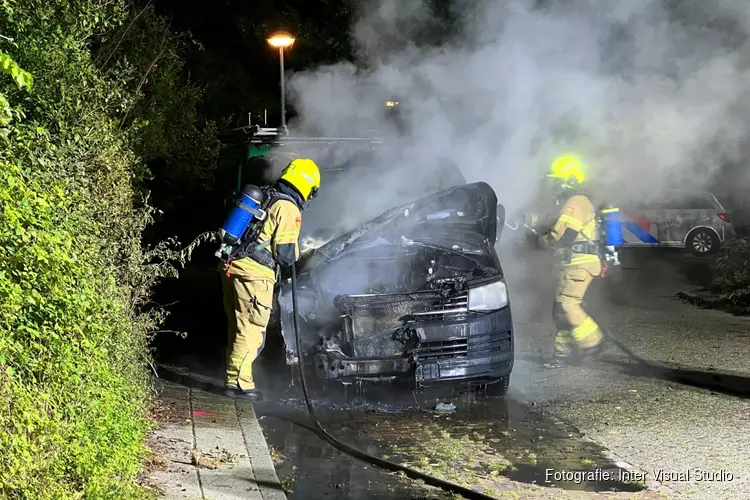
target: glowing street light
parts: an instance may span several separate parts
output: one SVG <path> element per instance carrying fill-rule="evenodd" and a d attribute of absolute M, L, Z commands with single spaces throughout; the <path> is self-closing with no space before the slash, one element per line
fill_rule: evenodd
<path fill-rule="evenodd" d="M 289 34 L 284 32 L 279 32 L 267 39 L 269 45 L 279 50 L 280 68 L 281 103 L 281 126 L 284 130 L 286 126 L 285 92 L 284 63 L 284 50 L 292 47 L 295 41 L 295 38 Z"/>
<path fill-rule="evenodd" d="M 289 48 L 295 43 L 295 38 L 287 33 L 276 33 L 271 37 L 266 40 L 272 47 L 277 48 Z"/>

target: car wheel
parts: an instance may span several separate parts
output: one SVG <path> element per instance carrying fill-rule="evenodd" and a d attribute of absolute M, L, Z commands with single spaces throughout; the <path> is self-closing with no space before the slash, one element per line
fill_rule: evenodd
<path fill-rule="evenodd" d="M 687 238 L 685 248 L 692 254 L 698 256 L 705 256 L 713 254 L 719 249 L 720 243 L 718 238 L 715 232 L 709 229 L 703 228 L 698 228 L 690 233 Z"/>
<path fill-rule="evenodd" d="M 480 395 L 487 397 L 494 398 L 503 397 L 507 393 L 509 386 L 510 381 L 510 377 L 506 376 L 501 378 L 494 382 L 478 386 L 478 391 Z"/>

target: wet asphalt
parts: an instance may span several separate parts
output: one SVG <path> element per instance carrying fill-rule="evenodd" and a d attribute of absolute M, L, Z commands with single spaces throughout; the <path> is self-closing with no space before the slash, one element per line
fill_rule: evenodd
<path fill-rule="evenodd" d="M 551 371 L 543 369 L 538 361 L 550 351 L 553 328 L 550 313 L 556 275 L 546 256 L 501 250 L 513 307 L 517 357 L 509 395 L 502 399 L 485 398 L 461 387 L 414 394 L 408 388 L 315 386 L 312 395 L 318 419 L 334 436 L 369 454 L 400 463 L 499 498 L 750 498 L 750 443 L 750 405 L 745 397 L 730 394 L 716 372 L 732 372 L 734 386 L 750 387 L 749 319 L 687 305 L 674 298 L 675 292 L 702 284 L 708 277 L 708 261 L 669 251 L 639 251 L 623 256 L 623 266 L 604 280 L 597 280 L 586 299 L 587 309 L 635 354 L 651 363 L 650 367 L 634 360 L 610 342 L 601 359 L 587 366 Z M 288 498 L 452 498 L 442 492 L 352 458 L 318 438 L 301 399 L 299 381 L 293 384 L 290 370 L 268 362 L 256 371 L 268 401 L 254 405 Z M 196 369 L 221 383 L 220 365 L 203 360 Z M 456 409 L 448 413 L 435 411 L 439 403 L 452 403 Z M 666 482 L 659 470 L 674 475 Z"/>
<path fill-rule="evenodd" d="M 715 310 L 702 309 L 678 300 L 674 293 L 707 284 L 710 260 L 690 256 L 680 251 L 641 249 L 624 254 L 622 267 L 609 277 L 595 283 L 585 301 L 592 315 L 648 366 L 634 360 L 610 341 L 599 361 L 583 368 L 568 368 L 551 374 L 529 360 L 548 349 L 551 326 L 548 304 L 533 300 L 541 289 L 551 294 L 555 283 L 545 279 L 546 265 L 540 255 L 525 256 L 526 269 L 509 270 L 509 279 L 517 285 L 515 307 L 519 360 L 515 367 L 511 393 L 535 404 L 545 413 L 572 425 L 636 469 L 648 472 L 648 483 L 659 486 L 670 498 L 715 499 L 750 499 L 750 438 L 745 430 L 750 427 L 750 319 Z M 668 481 L 661 472 L 672 473 Z"/>
<path fill-rule="evenodd" d="M 327 386 L 317 383 L 308 376 L 311 400 L 319 423 L 329 432 L 345 443 L 373 456 L 411 467 L 448 481 L 494 496 L 509 492 L 524 492 L 540 498 L 539 492 L 640 492 L 645 485 L 626 476 L 628 472 L 607 455 L 607 451 L 570 426 L 547 416 L 533 404 L 518 401 L 515 397 L 491 398 L 469 387 L 433 388 L 417 392 L 384 384 L 365 384 L 354 387 Z M 388 472 L 352 457 L 321 439 L 306 407 L 300 382 L 291 371 L 268 362 L 256 372 L 266 401 L 253 404 L 282 484 L 290 498 L 349 498 L 353 499 L 400 498 L 461 498 L 396 473 Z M 165 379 L 181 370 L 180 382 L 206 392 L 221 393 L 221 371 L 206 367 L 193 372 L 175 366 L 161 371 Z M 553 475 L 555 471 L 600 472 L 583 480 Z"/>
<path fill-rule="evenodd" d="M 418 397 L 421 408 L 404 401 L 393 406 L 374 405 L 361 400 L 348 405 L 345 413 L 339 408 L 321 408 L 317 415 L 322 425 L 339 439 L 371 455 L 397 462 L 494 496 L 507 489 L 512 482 L 584 491 L 641 491 L 642 485 L 620 481 L 593 480 L 578 482 L 547 476 L 547 470 L 602 470 L 614 476 L 624 474 L 599 445 L 582 439 L 580 433 L 564 424 L 550 420 L 512 398 L 495 401 L 477 400 L 466 395 L 454 397 L 447 395 L 441 399 L 455 401 L 457 409 L 450 413 L 436 412 L 434 401 Z M 255 405 L 280 477 L 291 489 L 289 498 L 336 498 L 365 499 L 388 498 L 452 498 L 446 494 L 354 459 L 325 443 L 309 428 L 311 422 L 297 411 L 281 411 L 279 407 Z"/>

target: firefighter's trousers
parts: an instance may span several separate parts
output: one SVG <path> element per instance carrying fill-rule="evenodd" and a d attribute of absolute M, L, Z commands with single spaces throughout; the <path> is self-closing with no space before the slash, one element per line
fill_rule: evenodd
<path fill-rule="evenodd" d="M 564 357 L 574 355 L 584 357 L 598 348 L 604 339 L 601 329 L 589 314 L 582 308 L 582 301 L 592 281 L 601 272 L 601 262 L 597 260 L 578 265 L 574 264 L 564 265 L 561 270 L 553 308 L 553 315 L 557 329 L 555 340 L 555 357 Z"/>
<path fill-rule="evenodd" d="M 226 384 L 245 390 L 256 389 L 251 366 L 265 346 L 266 329 L 270 320 L 275 282 L 265 277 L 259 278 L 243 275 L 233 274 L 229 277 L 222 273 L 224 306 L 228 322 L 228 336 Z"/>

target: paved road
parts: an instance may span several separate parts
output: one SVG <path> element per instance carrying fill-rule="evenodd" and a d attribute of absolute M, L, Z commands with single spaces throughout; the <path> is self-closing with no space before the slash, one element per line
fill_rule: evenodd
<path fill-rule="evenodd" d="M 517 360 L 508 401 L 470 402 L 456 398 L 457 414 L 439 417 L 423 408 L 401 409 L 396 413 L 384 413 L 381 408 L 355 407 L 348 411 L 320 412 L 326 426 L 344 440 L 376 454 L 409 460 L 388 448 L 397 441 L 413 457 L 427 459 L 422 467 L 450 479 L 457 471 L 464 480 L 472 474 L 473 462 L 494 463 L 504 480 L 488 478 L 487 490 L 496 489 L 498 497 L 566 498 L 657 498 L 665 493 L 672 498 L 721 499 L 750 499 L 750 401 L 677 382 L 677 367 L 690 369 L 688 381 L 703 382 L 717 372 L 736 372 L 734 383 L 749 386 L 750 368 L 750 319 L 697 308 L 675 299 L 674 292 L 690 287 L 706 274 L 704 263 L 678 253 L 646 251 L 625 256 L 624 268 L 611 281 L 597 280 L 586 302 L 597 319 L 618 335 L 636 354 L 657 365 L 673 369 L 653 371 L 635 362 L 611 345 L 599 361 L 589 366 L 549 372 L 532 360 L 551 346 L 552 323 L 549 315 L 556 277 L 545 254 L 527 254 L 517 261 L 510 254 L 502 257 L 509 280 L 516 332 Z M 257 407 L 265 435 L 277 460 L 277 469 L 296 499 L 314 491 L 328 498 L 399 498 L 409 485 L 338 452 L 311 435 L 305 428 L 273 417 L 281 409 L 271 401 Z M 577 489 L 572 484 L 541 485 L 539 467 L 592 469 L 600 466 L 610 471 L 613 463 L 646 473 L 650 491 L 612 493 L 590 484 Z M 261 374 L 262 380 L 278 387 L 268 391 L 289 397 L 296 391 L 286 390 L 288 371 Z M 293 404 L 289 409 L 292 418 L 305 423 L 305 412 Z M 690 477 L 656 478 L 658 470 L 674 475 L 688 470 Z M 220 366 L 211 365 L 215 386 L 221 385 Z M 582 445 L 581 433 L 600 447 Z M 703 478 L 696 476 L 695 470 L 706 471 Z"/>
<path fill-rule="evenodd" d="M 670 378 L 675 372 L 652 373 L 630 359 L 614 346 L 610 346 L 598 362 L 587 367 L 550 372 L 529 361 L 518 361 L 512 380 L 512 393 L 523 399 L 536 402 L 548 413 L 574 426 L 619 457 L 655 479 L 652 471 L 691 472 L 662 483 L 671 489 L 675 497 L 714 499 L 750 498 L 750 401 L 674 382 Z M 694 285 L 696 278 L 705 274 L 705 264 L 681 253 L 643 250 L 626 256 L 624 270 L 606 286 L 603 279 L 596 284 L 587 300 L 591 311 L 638 355 L 656 364 L 694 370 L 691 379 L 710 379 L 713 371 L 732 372 L 738 376 L 735 382 L 750 388 L 750 374 L 750 319 L 737 317 L 718 311 L 701 309 L 675 299 L 676 292 Z M 527 257 L 524 265 L 517 265 L 508 255 L 503 261 L 510 280 L 518 343 L 517 354 L 521 359 L 538 354 L 548 346 L 552 325 L 549 315 L 549 301 L 537 298 L 552 296 L 554 284 L 551 271 L 543 256 Z M 699 477 L 696 471 L 725 471 L 719 475 Z"/>

